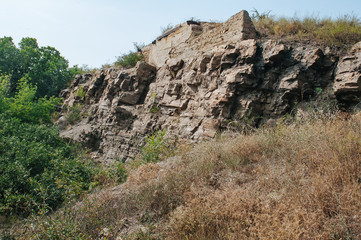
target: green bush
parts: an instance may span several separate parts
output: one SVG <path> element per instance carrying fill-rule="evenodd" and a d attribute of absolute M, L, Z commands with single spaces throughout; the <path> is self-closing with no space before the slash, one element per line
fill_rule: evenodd
<path fill-rule="evenodd" d="M 117 160 L 110 164 L 111 165 L 105 167 L 99 168 L 95 176 L 95 183 L 94 181 L 95 186 L 100 185 L 110 185 L 124 183 L 127 179 L 128 175 L 127 170 L 125 166 L 125 164 L 118 160 Z"/>
<path fill-rule="evenodd" d="M 82 86 L 77 90 L 76 95 L 80 100 L 85 100 L 85 99 L 87 92 L 85 91 L 83 86 Z"/>
<path fill-rule="evenodd" d="M 130 51 L 128 54 L 123 54 L 117 58 L 116 62 L 114 64 L 117 66 L 121 66 L 125 68 L 129 68 L 134 67 L 137 63 L 137 62 L 142 60 L 143 59 L 143 55 L 141 53 L 135 52 Z"/>
<path fill-rule="evenodd" d="M 23 122 L 36 123 L 51 123 L 51 114 L 55 109 L 55 105 L 60 103 L 60 99 L 52 97 L 48 99 L 46 98 L 40 98 L 36 99 L 37 87 L 33 87 L 24 79 L 20 80 L 17 88 L 17 92 L 14 97 L 7 96 L 6 86 L 9 86 L 8 81 L 9 78 L 3 76 L 1 80 L 0 101 L 0 113 L 6 113 L 10 117 L 16 118 Z"/>
<path fill-rule="evenodd" d="M 59 98 L 36 98 L 37 87 L 32 87 L 24 78 L 19 82 L 15 96 L 11 97 L 8 90 L 9 82 L 9 76 L 0 76 L 0 201 L 0 215 L 28 215 L 33 212 L 42 214 L 61 205 L 65 201 L 70 199 L 82 193 L 88 189 L 93 179 L 93 167 L 81 160 L 75 148 L 59 137 L 59 130 L 51 125 L 51 114 L 55 108 L 55 104 L 61 103 Z"/>
<path fill-rule="evenodd" d="M 65 116 L 67 120 L 70 124 L 73 124 L 77 122 L 81 119 L 83 115 L 82 113 L 83 105 L 81 104 L 76 104 L 76 105 L 69 107 L 68 106 L 67 112 Z"/>
<path fill-rule="evenodd" d="M 80 159 L 74 148 L 60 138 L 58 130 L 54 127 L 29 123 L 22 123 L 19 119 L 13 118 L 9 118 L 3 114 L 0 117 L 0 213 L 13 214 L 28 215 L 33 212 L 42 214 L 61 205 L 64 201 L 68 200 L 82 193 L 89 188 L 93 176 L 92 167 Z"/>
<path fill-rule="evenodd" d="M 165 154 L 170 150 L 166 140 L 165 138 L 166 130 L 162 130 L 164 131 L 158 131 L 151 135 L 145 138 L 146 143 L 144 147 L 142 149 L 142 160 L 149 163 L 150 162 L 157 162 L 161 160 L 161 156 Z"/>

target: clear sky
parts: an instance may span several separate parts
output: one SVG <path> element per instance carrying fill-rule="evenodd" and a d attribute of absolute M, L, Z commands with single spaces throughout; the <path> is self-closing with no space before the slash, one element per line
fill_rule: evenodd
<path fill-rule="evenodd" d="M 159 0 L 45 0 L 0 0 L 0 37 L 11 36 L 16 44 L 24 37 L 33 37 L 37 39 L 40 46 L 52 46 L 59 50 L 64 57 L 69 60 L 70 65 L 87 65 L 91 67 L 99 67 L 105 64 L 114 62 L 116 57 L 133 49 L 133 42 L 143 43 L 147 44 L 154 40 L 161 32 L 161 28 L 171 24 L 175 25 L 191 18 L 195 18 L 204 21 L 212 20 L 225 21 L 234 14 L 244 9 L 250 12 L 256 8 L 260 13 L 270 11 L 273 15 L 291 17 L 295 15 L 299 16 L 338 17 L 347 14 L 351 14 L 361 17 L 361 0 L 304 0 L 300 1 L 284 0 L 185 0 L 179 1 Z"/>

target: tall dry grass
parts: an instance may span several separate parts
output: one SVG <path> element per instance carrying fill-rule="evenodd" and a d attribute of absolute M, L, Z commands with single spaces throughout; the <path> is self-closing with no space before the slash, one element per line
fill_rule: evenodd
<path fill-rule="evenodd" d="M 315 121 L 299 124 L 295 123 L 287 126 L 279 126 L 273 129 L 265 129 L 247 137 L 241 136 L 235 139 L 223 141 L 220 148 L 205 158 L 211 158 L 218 166 L 227 165 L 223 168 L 213 168 L 212 173 L 216 175 L 216 182 L 211 178 L 193 185 L 191 189 L 185 196 L 184 203 L 172 213 L 169 222 L 169 239 L 183 239 L 187 237 L 191 239 L 360 239 L 361 229 L 361 116 L 356 116 L 349 120 L 334 120 L 329 122 Z M 204 152 L 212 152 L 216 148 L 213 143 L 203 146 Z M 204 162 L 204 154 L 195 158 L 201 167 Z M 228 165 L 230 159 L 241 164 L 237 165 Z M 222 153 L 226 153 L 228 157 L 222 158 Z"/>
<path fill-rule="evenodd" d="M 361 114 L 350 117 L 335 117 L 330 120 L 318 119 L 281 124 L 273 128 L 264 128 L 248 135 L 239 135 L 235 137 L 223 136 L 216 140 L 181 149 L 177 156 L 163 162 L 143 165 L 129 173 L 128 182 L 115 188 L 103 190 L 68 209 L 67 213 L 59 212 L 49 217 L 33 221 L 34 227 L 23 236 L 24 239 L 32 239 L 38 235 L 42 239 L 51 239 L 45 226 L 62 232 L 61 223 L 67 226 L 74 226 L 72 239 L 115 239 L 120 236 L 124 239 L 356 239 L 361 239 Z M 51 220 L 56 223 L 52 225 L 43 225 Z"/>
<path fill-rule="evenodd" d="M 263 37 L 271 37 L 282 38 L 283 40 L 296 41 L 294 40 L 303 41 L 310 41 L 332 47 L 337 47 L 346 48 L 360 41 L 361 41 L 361 21 L 359 17 L 351 15 L 346 15 L 336 19 L 328 18 L 308 17 L 300 18 L 296 17 L 290 18 L 281 17 L 279 18 L 272 16 L 269 13 L 265 14 L 253 15 L 253 21 L 256 28 Z"/>

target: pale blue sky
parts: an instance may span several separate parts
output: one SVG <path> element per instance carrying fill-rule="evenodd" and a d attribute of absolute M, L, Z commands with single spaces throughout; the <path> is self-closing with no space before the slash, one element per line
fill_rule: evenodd
<path fill-rule="evenodd" d="M 119 0 L 0 0 L 0 37 L 10 36 L 14 38 L 14 42 L 18 43 L 22 37 L 35 37 L 41 46 L 52 46 L 58 49 L 71 65 L 81 65 L 86 64 L 92 67 L 100 67 L 101 65 L 114 62 L 116 56 L 133 49 L 133 42 L 149 43 L 160 34 L 161 28 L 170 24 L 174 25 L 185 21 L 192 17 L 204 21 L 213 20 L 224 21 L 234 14 L 244 9 L 250 12 L 255 8 L 260 12 L 271 11 L 271 14 L 278 16 L 300 16 L 309 15 L 322 17 L 324 16 L 337 17 L 347 14 L 361 15 L 361 0 L 304 0 L 300 1 L 284 0 L 273 1 L 269 0 L 192 0 L 173 1 L 167 0 L 135 0 L 131 1 Z"/>

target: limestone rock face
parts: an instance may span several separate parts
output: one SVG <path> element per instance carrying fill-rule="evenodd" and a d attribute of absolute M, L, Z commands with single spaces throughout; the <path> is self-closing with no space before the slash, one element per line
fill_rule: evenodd
<path fill-rule="evenodd" d="M 155 79 L 156 73 L 156 69 L 152 66 L 144 62 L 138 62 L 137 66 L 132 69 L 126 70 L 121 70 L 113 68 L 104 69 L 91 74 L 78 75 L 75 79 L 70 89 L 63 91 L 61 94 L 66 97 L 63 107 L 63 116 L 59 118 L 58 123 L 62 130 L 60 136 L 80 142 L 86 147 L 92 151 L 92 157 L 105 162 L 117 159 L 124 160 L 134 157 L 139 148 L 138 144 L 142 142 L 147 126 L 139 123 L 135 128 L 134 124 L 140 111 L 139 107 L 143 104 L 148 91 L 149 85 Z M 64 119 L 67 115 L 72 114 L 72 109 L 81 106 L 80 121 L 68 127 L 64 127 Z M 79 90 L 81 89 L 86 92 L 85 98 L 79 98 Z M 135 132 L 144 133 L 138 136 Z"/>
<path fill-rule="evenodd" d="M 349 100 L 348 96 L 360 94 L 360 47 L 355 46 L 349 56 L 337 62 L 338 58 L 325 49 L 310 45 L 285 44 L 274 40 L 264 40 L 256 39 L 257 34 L 247 12 L 241 11 L 223 24 L 209 23 L 185 23 L 170 33 L 144 48 L 145 62 L 140 62 L 132 69 L 107 68 L 94 73 L 77 76 L 70 88 L 61 92 L 64 98 L 63 115 L 58 121 L 62 129 L 61 135 L 82 143 L 91 150 L 93 158 L 107 163 L 118 159 L 125 161 L 133 159 L 144 142 L 144 138 L 157 130 L 166 129 L 169 137 L 186 141 L 196 141 L 215 137 L 218 132 L 224 130 L 236 130 L 242 127 L 242 123 L 252 120 L 255 125 L 276 122 L 282 115 L 290 112 L 297 103 L 308 100 L 320 90 L 329 87 L 336 80 L 334 87 L 336 95 L 341 100 Z M 76 106 L 81 106 L 81 120 L 74 124 L 65 125 L 67 114 Z M 79 94 L 80 89 L 85 92 L 85 96 Z M 337 65 L 336 78 L 334 73 Z"/>
<path fill-rule="evenodd" d="M 344 102 L 355 103 L 360 102 L 361 92 L 361 41 L 352 47 L 350 54 L 346 56 L 341 59 L 337 66 L 334 87 L 334 91 L 337 98 Z"/>
<path fill-rule="evenodd" d="M 227 21 L 224 23 L 213 23 L 189 21 L 186 23 L 181 24 L 166 33 L 160 37 L 152 44 L 144 48 L 143 51 L 146 61 L 158 68 L 162 67 L 169 59 L 186 59 L 198 57 L 200 53 L 205 52 L 223 45 L 230 43 L 234 44 L 242 40 L 253 39 L 257 37 L 257 32 L 255 29 L 247 11 L 242 11 L 233 16 Z"/>

